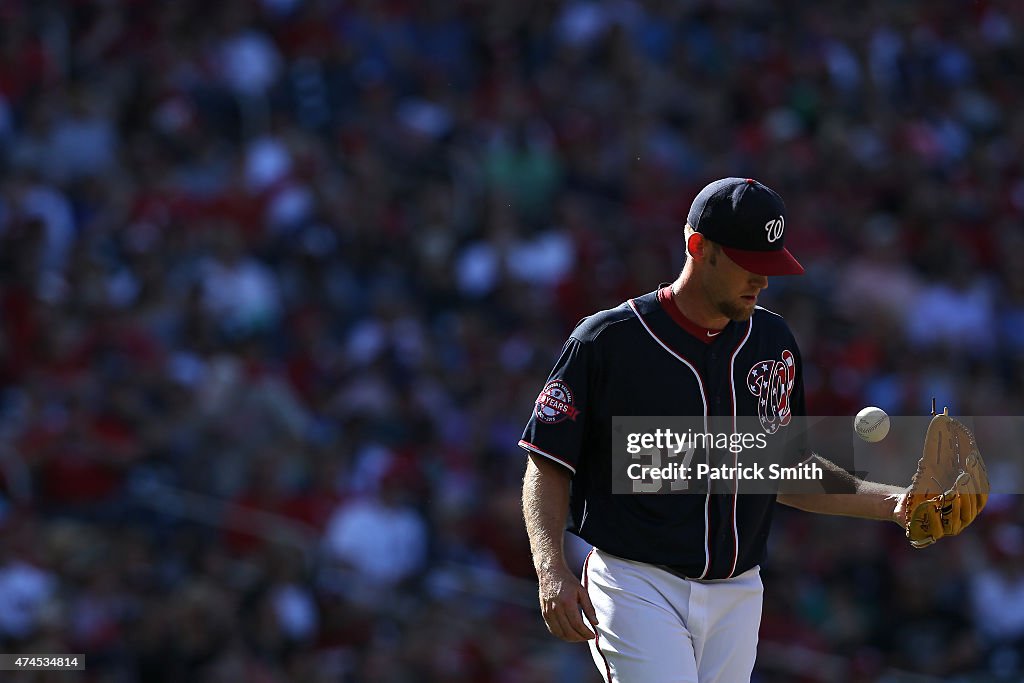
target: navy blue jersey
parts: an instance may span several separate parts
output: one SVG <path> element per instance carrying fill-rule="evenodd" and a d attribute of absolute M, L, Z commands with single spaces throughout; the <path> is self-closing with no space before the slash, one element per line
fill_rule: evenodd
<path fill-rule="evenodd" d="M 782 317 L 758 307 L 748 321 L 730 323 L 719 333 L 702 338 L 684 328 L 653 292 L 583 319 L 572 333 L 539 396 L 519 446 L 557 462 L 572 474 L 569 529 L 601 550 L 626 559 L 661 565 L 690 578 L 715 579 L 737 575 L 763 562 L 775 495 L 751 494 L 719 493 L 672 495 L 612 494 L 612 419 L 616 416 L 701 416 L 719 424 L 735 424 L 735 416 L 758 417 L 766 432 L 785 430 L 791 416 L 805 414 L 800 354 L 793 336 Z"/>

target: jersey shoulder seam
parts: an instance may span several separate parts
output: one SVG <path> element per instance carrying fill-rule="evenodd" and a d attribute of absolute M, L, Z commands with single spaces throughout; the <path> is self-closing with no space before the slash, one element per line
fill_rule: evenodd
<path fill-rule="evenodd" d="M 569 335 L 581 343 L 588 343 L 593 342 L 610 327 L 619 323 L 628 322 L 636 318 L 628 307 L 620 311 L 626 304 L 599 312 L 587 318 Z M 579 334 L 580 328 L 585 326 L 589 327 L 585 334 Z M 599 316 L 606 318 L 597 322 L 591 322 L 593 318 Z"/>

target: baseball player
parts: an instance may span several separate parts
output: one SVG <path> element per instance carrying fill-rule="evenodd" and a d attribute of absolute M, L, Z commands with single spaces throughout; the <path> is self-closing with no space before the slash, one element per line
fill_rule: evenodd
<path fill-rule="evenodd" d="M 759 417 L 766 431 L 784 429 L 789 417 L 806 414 L 800 350 L 784 319 L 756 304 L 769 276 L 801 274 L 804 269 L 784 246 L 786 222 L 783 200 L 772 190 L 754 179 L 726 178 L 707 185 L 692 202 L 685 229 L 687 258 L 680 276 L 670 285 L 584 319 L 572 333 L 539 396 L 519 445 L 529 453 L 523 493 L 524 515 L 538 577 L 541 612 L 549 631 L 566 642 L 589 641 L 594 660 L 605 681 L 636 683 L 736 683 L 749 680 L 754 664 L 762 601 L 760 570 L 775 501 L 809 511 L 905 523 L 905 488 L 863 481 L 816 455 L 809 455 L 827 472 L 823 490 L 858 495 L 708 493 L 704 495 L 611 495 L 612 417 L 674 415 L 713 418 Z M 563 529 L 568 529 L 593 545 L 580 580 L 568 569 L 563 550 Z"/>

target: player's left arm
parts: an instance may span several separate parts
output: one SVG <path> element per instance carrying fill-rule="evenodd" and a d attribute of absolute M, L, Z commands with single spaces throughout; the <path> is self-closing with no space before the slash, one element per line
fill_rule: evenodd
<path fill-rule="evenodd" d="M 861 479 L 819 455 L 815 454 L 811 458 L 821 469 L 823 473 L 820 483 L 823 493 L 778 493 L 777 500 L 782 504 L 809 512 L 891 521 L 903 527 L 907 524 L 902 510 L 902 502 L 908 489 L 900 486 L 868 481 Z"/>
<path fill-rule="evenodd" d="M 801 454 L 812 453 L 804 462 L 817 464 L 822 473 L 821 480 L 802 482 L 798 489 L 777 493 L 778 502 L 801 510 L 823 514 L 849 516 L 868 519 L 893 521 L 903 527 L 907 524 L 902 503 L 907 494 L 908 488 L 864 480 L 810 449 L 805 436 L 795 449 Z M 806 416 L 802 357 L 794 340 L 796 368 L 796 381 L 791 399 L 793 414 L 797 416 Z"/>

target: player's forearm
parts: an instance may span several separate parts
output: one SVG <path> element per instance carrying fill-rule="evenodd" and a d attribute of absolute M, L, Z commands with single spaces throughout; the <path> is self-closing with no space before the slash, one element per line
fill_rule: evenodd
<path fill-rule="evenodd" d="M 566 567 L 563 545 L 563 537 L 569 502 L 569 476 L 561 467 L 538 456 L 529 456 L 523 488 L 523 512 L 534 564 L 538 574 L 548 569 Z"/>
<path fill-rule="evenodd" d="M 899 499 L 906 491 L 905 487 L 867 481 L 856 477 L 823 458 L 816 456 L 825 473 L 825 477 L 822 483 L 825 493 L 799 493 L 779 494 L 778 501 L 789 506 L 814 513 L 848 516 L 869 519 L 895 521 L 898 525 L 902 521 L 896 518 Z"/>
<path fill-rule="evenodd" d="M 893 487 L 894 491 L 890 493 L 840 494 L 781 494 L 777 497 L 779 502 L 802 510 L 822 514 L 848 516 L 869 519 L 892 521 L 898 523 L 896 512 L 899 496 L 906 490 Z"/>

